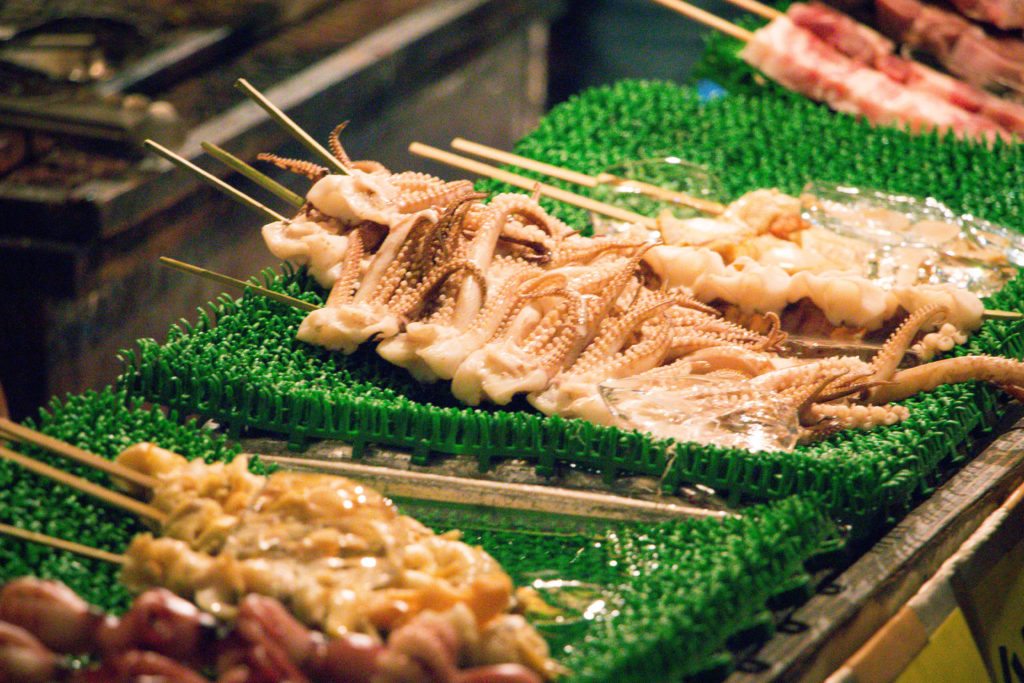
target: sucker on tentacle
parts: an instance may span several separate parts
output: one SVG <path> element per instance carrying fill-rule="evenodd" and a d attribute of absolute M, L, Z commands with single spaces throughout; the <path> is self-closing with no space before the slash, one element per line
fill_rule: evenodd
<path fill-rule="evenodd" d="M 258 153 L 257 160 L 269 162 L 281 169 L 303 176 L 315 181 L 327 176 L 330 170 L 325 167 L 305 160 L 281 157 L 277 155 L 268 153 Z"/>
<path fill-rule="evenodd" d="M 346 120 L 338 124 L 330 133 L 328 139 L 329 148 L 332 154 L 343 166 L 348 167 L 352 165 L 352 161 L 344 149 L 340 141 L 340 134 L 348 125 L 350 121 Z"/>

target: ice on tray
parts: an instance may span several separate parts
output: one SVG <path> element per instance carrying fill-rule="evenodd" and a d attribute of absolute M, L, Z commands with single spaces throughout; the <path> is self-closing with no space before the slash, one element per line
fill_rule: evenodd
<path fill-rule="evenodd" d="M 772 393 L 758 390 L 745 381 L 712 379 L 693 376 L 657 381 L 629 379 L 609 380 L 599 386 L 600 393 L 621 426 L 651 433 L 656 436 L 756 451 L 789 451 L 795 447 L 800 432 L 796 407 Z"/>

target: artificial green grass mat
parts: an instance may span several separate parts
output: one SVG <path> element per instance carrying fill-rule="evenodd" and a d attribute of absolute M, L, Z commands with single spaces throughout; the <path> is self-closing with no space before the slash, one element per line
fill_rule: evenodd
<path fill-rule="evenodd" d="M 539 625 L 553 646 L 553 654 L 573 671 L 572 681 L 674 680 L 697 672 L 721 658 L 726 639 L 760 612 L 777 589 L 795 574 L 833 530 L 816 503 L 796 497 L 749 509 L 743 516 L 646 524 L 608 524 L 601 533 L 540 535 L 524 530 L 491 530 L 472 526 L 465 531 L 466 541 L 484 546 L 522 586 L 538 578 L 583 582 L 605 601 L 607 608 L 557 624 Z M 148 440 L 186 455 L 211 461 L 231 459 L 239 450 L 222 436 L 134 403 L 122 393 L 107 390 L 53 401 L 35 424 L 44 432 L 109 458 L 139 440 Z M 0 519 L 10 524 L 120 553 L 133 535 L 145 529 L 134 517 L 4 461 L 0 463 Z M 128 593 L 117 583 L 115 566 L 0 536 L 0 583 L 28 573 L 64 581 L 91 603 L 115 612 L 127 605 Z M 440 531 L 475 522 L 452 513 L 423 519 Z M 109 486 L 107 476 L 81 465 L 53 460 L 54 465 Z"/>
<path fill-rule="evenodd" d="M 122 383 L 130 392 L 189 413 L 213 416 L 237 430 L 250 426 L 283 435 L 300 447 L 308 438 L 334 438 L 353 443 L 357 457 L 369 443 L 409 449 L 419 464 L 444 454 L 473 456 L 485 470 L 495 458 L 518 457 L 534 461 L 542 474 L 566 465 L 601 470 L 607 479 L 630 473 L 661 476 L 668 491 L 682 482 L 702 483 L 740 500 L 771 500 L 802 492 L 818 493 L 833 514 L 867 532 L 904 511 L 935 482 L 940 466 L 962 459 L 974 436 L 989 429 L 1001 414 L 997 394 L 991 387 L 969 384 L 942 388 L 907 401 L 912 417 L 902 424 L 866 432 L 849 431 L 790 453 L 760 453 L 680 443 L 535 413 L 522 401 L 506 409 L 461 407 L 454 401 L 446 384 L 422 385 L 375 355 L 371 344 L 347 358 L 294 340 L 301 313 L 254 297 L 235 300 L 225 296 L 201 310 L 197 320 L 172 329 L 164 345 L 147 339 L 127 353 Z M 627 81 L 589 91 L 556 108 L 515 149 L 523 155 L 592 174 L 618 161 L 674 154 L 716 172 L 732 197 L 759 187 L 775 187 L 796 194 L 809 179 L 833 180 L 917 194 L 933 194 L 954 208 L 1017 228 L 1024 224 L 1024 194 L 1015 173 L 1023 161 L 1021 148 L 979 146 L 873 128 L 849 118 L 838 118 L 810 102 L 730 97 L 702 104 L 693 90 L 665 83 Z M 1022 357 L 1021 327 L 991 320 L 954 354 L 985 353 Z M 320 304 L 324 293 L 300 272 L 268 277 L 267 285 Z M 1024 280 L 1017 278 L 988 302 L 991 308 L 1017 309 L 1024 298 Z M 549 210 L 581 229 L 588 223 L 584 211 L 544 200 Z M 477 186 L 492 191 L 508 189 L 486 180 Z M 576 192 L 586 190 L 551 180 Z"/>

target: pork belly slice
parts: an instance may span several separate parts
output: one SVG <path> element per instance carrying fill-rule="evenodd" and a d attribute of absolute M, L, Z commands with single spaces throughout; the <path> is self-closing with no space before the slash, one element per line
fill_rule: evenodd
<path fill-rule="evenodd" d="M 973 19 L 991 24 L 1002 29 L 1012 29 L 1024 27 L 1024 3 L 1020 0 L 951 0 L 952 4 L 964 15 Z"/>
<path fill-rule="evenodd" d="M 983 30 L 957 14 L 916 0 L 876 0 L 876 19 L 879 29 L 890 38 L 910 48 L 931 56 L 951 72 L 974 86 L 988 88 L 1008 88 L 1020 91 L 1024 90 L 1024 41 L 1013 37 L 997 37 L 989 35 Z"/>
<path fill-rule="evenodd" d="M 939 72 L 921 63 L 895 55 L 895 45 L 884 36 L 830 7 L 817 3 L 794 3 L 787 11 L 787 15 L 796 25 L 809 31 L 842 54 L 856 62 L 880 71 L 891 79 L 914 90 L 928 93 L 961 109 L 980 115 L 1008 131 L 1024 135 L 1024 106 L 998 97 L 964 81 Z"/>
<path fill-rule="evenodd" d="M 929 93 L 912 89 L 879 71 L 858 63 L 839 52 L 812 33 L 798 26 L 786 16 L 781 16 L 756 32 L 740 54 L 744 60 L 784 86 L 818 101 L 824 102 L 837 111 L 863 116 L 872 123 L 886 125 L 905 125 L 914 132 L 936 129 L 940 132 L 951 131 L 959 137 L 979 138 L 990 141 L 998 137 L 1008 137 L 1008 133 L 998 125 L 982 116 L 957 107 Z"/>

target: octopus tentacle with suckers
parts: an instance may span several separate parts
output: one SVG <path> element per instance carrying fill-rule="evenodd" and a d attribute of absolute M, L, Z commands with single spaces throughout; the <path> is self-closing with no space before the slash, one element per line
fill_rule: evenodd
<path fill-rule="evenodd" d="M 294 219 L 264 226 L 263 234 L 273 254 L 305 266 L 323 287 L 333 288 L 325 306 L 309 315 L 299 328 L 299 340 L 348 353 L 373 340 L 384 358 L 409 370 L 420 382 L 451 381 L 453 395 L 472 406 L 484 401 L 503 404 L 523 395 L 541 412 L 614 425 L 617 419 L 598 391 L 604 382 L 623 379 L 664 387 L 683 378 L 701 378 L 705 397 L 740 395 L 795 411 L 803 439 L 815 439 L 845 428 L 867 428 L 899 422 L 908 416 L 908 409 L 891 403 L 944 384 L 978 379 L 994 383 L 1016 396 L 1024 395 L 1024 364 L 1006 358 L 979 356 L 951 358 L 900 370 L 907 349 L 946 350 L 980 324 L 982 306 L 977 297 L 942 284 L 885 293 L 865 278 L 844 274 L 793 275 L 741 259 L 726 269 L 718 253 L 701 247 L 670 247 L 633 237 L 583 237 L 545 211 L 531 196 L 502 193 L 485 202 L 468 181 L 449 182 L 419 173 L 391 173 L 379 165 L 349 162 L 348 175 L 320 175 L 307 195 L 307 204 Z M 819 306 L 823 317 L 865 329 L 892 329 L 890 337 L 870 362 L 852 355 L 813 359 L 787 357 L 780 352 L 786 335 L 780 329 L 775 300 Z M 719 310 L 738 305 L 759 309 L 759 329 L 723 317 Z M 330 145 L 339 158 L 348 159 L 335 136 Z"/>

